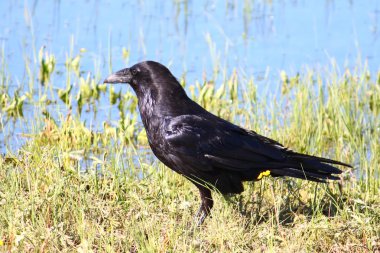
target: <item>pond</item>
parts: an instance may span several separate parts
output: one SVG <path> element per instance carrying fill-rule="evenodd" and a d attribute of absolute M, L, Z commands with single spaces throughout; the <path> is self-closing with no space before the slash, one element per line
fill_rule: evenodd
<path fill-rule="evenodd" d="M 369 70 L 375 72 L 379 69 L 380 45 L 379 35 L 380 15 L 380 2 L 376 0 L 360 1 L 350 0 L 258 1 L 238 1 L 234 0 L 194 1 L 179 0 L 165 1 L 113 1 L 109 0 L 55 1 L 27 1 L 0 1 L 0 12 L 2 19 L 0 26 L 0 68 L 1 86 L 7 86 L 10 93 L 33 90 L 33 97 L 38 96 L 39 53 L 41 48 L 55 57 L 55 68 L 53 78 L 53 90 L 65 88 L 67 83 L 67 60 L 81 55 L 80 68 L 83 77 L 89 73 L 99 82 L 111 72 L 143 60 L 155 60 L 167 65 L 177 77 L 185 77 L 188 82 L 202 81 L 205 76 L 214 76 L 217 82 L 223 75 L 215 75 L 215 71 L 230 73 L 235 69 L 243 76 L 254 76 L 256 80 L 265 79 L 277 82 L 280 70 L 295 74 L 306 66 L 317 69 L 328 66 L 335 60 L 339 69 L 353 68 L 360 62 L 367 62 Z M 0 152 L 4 153 L 7 149 L 16 150 L 25 140 L 21 135 L 41 126 L 32 124 L 37 108 L 31 105 L 26 105 L 23 119 L 12 123 L 5 121 L 1 112 Z M 105 106 L 110 113 L 98 114 L 96 122 L 117 119 L 118 114 L 112 112 L 112 106 Z M 65 111 L 68 107 L 55 105 L 54 113 Z M 84 115 L 83 120 L 92 121 L 93 115 Z M 120 87 L 123 93 L 128 87 Z"/>

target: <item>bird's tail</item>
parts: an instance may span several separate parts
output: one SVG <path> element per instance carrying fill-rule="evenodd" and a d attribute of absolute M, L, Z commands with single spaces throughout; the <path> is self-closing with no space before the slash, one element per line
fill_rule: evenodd
<path fill-rule="evenodd" d="M 270 169 L 270 174 L 273 176 L 286 176 L 303 179 L 311 181 L 320 182 L 325 182 L 326 179 L 333 180 L 337 180 L 340 178 L 335 175 L 343 172 L 332 165 L 339 165 L 352 168 L 352 166 L 348 164 L 341 162 L 325 158 L 302 154 L 291 151 L 288 151 L 288 162 L 286 162 L 286 165 L 281 168 L 276 168 Z"/>

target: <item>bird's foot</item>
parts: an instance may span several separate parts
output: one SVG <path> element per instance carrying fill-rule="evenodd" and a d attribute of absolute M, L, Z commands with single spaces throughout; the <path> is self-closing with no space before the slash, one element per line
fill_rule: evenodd
<path fill-rule="evenodd" d="M 194 217 L 194 221 L 197 227 L 199 227 L 204 223 L 205 219 L 209 216 L 209 211 L 208 213 L 202 205 L 201 205 L 196 214 Z"/>
<path fill-rule="evenodd" d="M 195 216 L 194 219 L 194 220 L 197 227 L 199 227 L 203 224 L 205 219 L 207 216 L 208 215 L 204 213 L 201 209 L 201 207 Z"/>

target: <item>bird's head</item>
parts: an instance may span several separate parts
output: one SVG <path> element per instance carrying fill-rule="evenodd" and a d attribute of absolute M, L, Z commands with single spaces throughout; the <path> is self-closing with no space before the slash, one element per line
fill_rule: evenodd
<path fill-rule="evenodd" d="M 163 65 L 157 62 L 151 61 L 144 61 L 146 62 L 141 62 L 134 65 L 132 67 L 123 69 L 116 72 L 107 77 L 104 81 L 104 83 L 129 83 L 138 95 L 145 92 L 147 90 L 160 90 L 168 88 L 170 89 L 174 89 L 178 88 L 179 83 L 167 68 Z"/>

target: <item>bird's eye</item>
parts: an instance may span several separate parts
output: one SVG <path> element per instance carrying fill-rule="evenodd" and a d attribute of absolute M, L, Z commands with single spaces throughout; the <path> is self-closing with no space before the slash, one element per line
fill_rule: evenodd
<path fill-rule="evenodd" d="M 132 69 L 132 75 L 136 75 L 138 71 L 136 69 Z"/>

